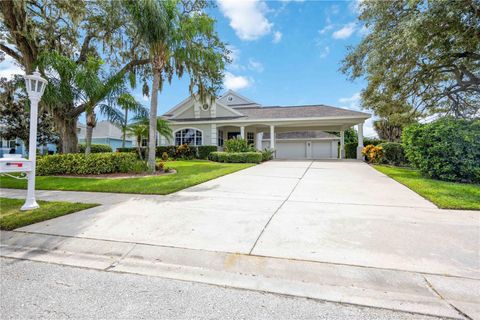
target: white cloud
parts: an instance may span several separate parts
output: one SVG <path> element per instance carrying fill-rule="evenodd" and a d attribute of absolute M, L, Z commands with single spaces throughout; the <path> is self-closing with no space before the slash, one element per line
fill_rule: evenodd
<path fill-rule="evenodd" d="M 269 10 L 265 2 L 261 0 L 218 0 L 219 7 L 222 14 L 230 20 L 230 25 L 235 31 L 238 37 L 243 40 L 255 40 L 265 35 L 270 33 L 273 25 L 265 16 L 265 13 Z"/>
<path fill-rule="evenodd" d="M 321 34 L 322 35 L 331 30 L 335 27 L 334 26 L 333 24 L 327 24 L 325 27 L 318 31 L 320 35 Z"/>
<path fill-rule="evenodd" d="M 340 29 L 336 31 L 332 34 L 332 37 L 336 39 L 345 39 L 349 37 L 355 32 L 356 28 L 356 26 L 354 22 L 350 23 L 349 23 Z"/>
<path fill-rule="evenodd" d="M 283 35 L 282 34 L 280 31 L 275 31 L 273 35 L 273 43 L 279 43 L 281 40 Z"/>
<path fill-rule="evenodd" d="M 246 77 L 242 76 L 236 76 L 230 72 L 226 71 L 225 74 L 224 82 L 224 86 L 226 89 L 237 90 L 248 87 L 252 84 L 252 80 Z"/>
<path fill-rule="evenodd" d="M 264 68 L 263 64 L 259 62 L 254 59 L 250 58 L 248 64 L 248 68 L 253 71 L 259 72 L 263 72 Z"/>
<path fill-rule="evenodd" d="M 355 93 L 350 97 L 341 98 L 338 100 L 340 104 L 340 107 L 356 111 L 365 111 L 361 108 L 360 104 L 361 100 L 361 96 L 360 92 L 356 92 L 358 93 Z M 365 121 L 363 128 L 365 138 L 366 137 L 377 137 L 377 135 L 373 127 L 373 123 L 374 119 L 370 118 Z"/>
<path fill-rule="evenodd" d="M 325 46 L 320 52 L 320 58 L 324 58 L 328 56 L 330 52 L 330 48 L 329 46 Z"/>
<path fill-rule="evenodd" d="M 8 55 L 4 55 L 5 59 L 0 63 L 0 77 L 4 77 L 8 79 L 12 79 L 15 74 L 20 74 L 24 75 L 25 73 L 20 67 L 16 61 L 15 59 Z"/>
<path fill-rule="evenodd" d="M 339 102 L 347 108 L 349 109 L 356 110 L 358 110 L 357 111 L 361 109 L 360 106 L 361 96 L 360 92 L 356 92 L 358 93 L 354 93 L 351 97 L 340 98 L 339 101 Z"/>

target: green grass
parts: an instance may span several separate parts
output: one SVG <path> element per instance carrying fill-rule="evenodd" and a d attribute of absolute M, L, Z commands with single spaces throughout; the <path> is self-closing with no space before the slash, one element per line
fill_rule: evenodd
<path fill-rule="evenodd" d="M 0 230 L 11 230 L 35 223 L 54 218 L 75 212 L 97 206 L 97 204 L 71 203 L 69 202 L 56 202 L 38 201 L 40 208 L 34 210 L 24 211 L 20 211 L 21 206 L 25 203 L 25 199 L 18 199 L 0 198 Z"/>
<path fill-rule="evenodd" d="M 406 186 L 425 198 L 436 204 L 439 208 L 450 209 L 480 210 L 480 185 L 476 184 L 456 183 L 431 179 L 423 177 L 418 171 L 411 169 L 377 165 L 373 165 L 374 168 Z"/>
<path fill-rule="evenodd" d="M 72 178 L 66 177 L 57 177 L 41 176 L 36 178 L 36 189 L 103 192 L 147 194 L 168 194 L 236 171 L 253 166 L 253 164 L 229 163 L 219 163 L 202 160 L 192 160 L 188 161 L 170 161 L 165 165 L 178 171 L 176 174 L 148 177 L 121 179 Z M 25 180 L 19 180 L 8 177 L 0 177 L 0 188 L 12 188 L 25 189 L 27 184 Z"/>

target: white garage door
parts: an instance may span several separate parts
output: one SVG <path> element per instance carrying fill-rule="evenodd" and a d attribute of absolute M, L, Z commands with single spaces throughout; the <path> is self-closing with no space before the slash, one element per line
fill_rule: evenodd
<path fill-rule="evenodd" d="M 338 157 L 338 141 L 279 141 L 277 140 L 275 148 L 276 150 L 276 159 L 330 159 Z"/>
<path fill-rule="evenodd" d="M 276 151 L 276 158 L 283 159 L 306 159 L 307 156 L 306 151 L 306 145 L 305 141 L 283 142 L 277 141 L 275 149 Z"/>

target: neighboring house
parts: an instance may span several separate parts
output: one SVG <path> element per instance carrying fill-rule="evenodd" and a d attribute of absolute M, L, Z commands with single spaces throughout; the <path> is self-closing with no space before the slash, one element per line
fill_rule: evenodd
<path fill-rule="evenodd" d="M 113 151 L 114 151 L 118 148 L 122 147 L 122 132 L 120 128 L 109 121 L 99 121 L 93 129 L 92 136 L 92 144 L 103 144 L 110 145 Z M 83 144 L 85 143 L 86 125 L 78 122 L 77 127 L 78 141 Z M 125 143 L 125 147 L 132 147 L 134 138 L 127 135 Z"/>
<path fill-rule="evenodd" d="M 174 135 L 174 141 L 167 141 L 162 136 L 159 144 L 164 145 L 173 144 L 178 145 L 185 143 L 192 145 L 214 145 L 222 148 L 226 140 L 236 137 L 241 137 L 247 140 L 259 150 L 270 148 L 276 150 L 276 158 L 285 159 L 328 159 L 344 157 L 344 130 L 355 125 L 358 125 L 358 137 L 357 158 L 362 158 L 360 153 L 363 146 L 363 122 L 371 116 L 365 113 L 323 105 L 290 106 L 286 107 L 274 106 L 263 106 L 230 90 L 214 102 L 202 104 L 194 97 L 187 98 L 162 116 L 170 122 Z M 339 137 L 325 132 L 340 132 Z"/>

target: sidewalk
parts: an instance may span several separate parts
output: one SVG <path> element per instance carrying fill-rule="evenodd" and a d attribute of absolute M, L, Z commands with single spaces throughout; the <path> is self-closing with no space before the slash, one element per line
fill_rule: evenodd
<path fill-rule="evenodd" d="M 52 201 L 81 202 L 79 203 L 95 203 L 105 205 L 115 204 L 127 201 L 133 199 L 158 199 L 165 196 L 159 195 L 126 194 L 118 193 L 88 192 L 78 191 L 69 191 L 47 190 L 36 190 L 35 192 L 37 200 Z M 0 197 L 25 199 L 26 195 L 26 190 L 22 189 L 10 189 L 0 188 Z"/>
<path fill-rule="evenodd" d="M 139 274 L 261 291 L 349 304 L 374 307 L 456 319 L 468 319 L 464 314 L 473 319 L 480 319 L 479 300 L 480 280 L 474 279 L 365 267 L 257 256 L 251 255 L 188 249 L 124 242 L 68 237 L 14 231 L 1 233 L 1 256 L 10 258 L 23 259 L 95 269 L 103 271 Z"/>

